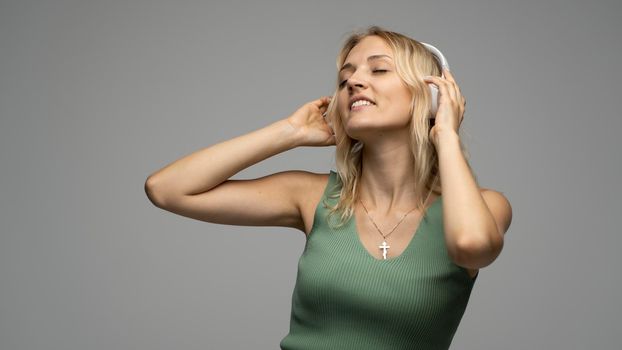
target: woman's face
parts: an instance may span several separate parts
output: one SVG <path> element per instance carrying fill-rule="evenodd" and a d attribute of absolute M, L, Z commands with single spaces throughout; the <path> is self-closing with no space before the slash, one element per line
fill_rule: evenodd
<path fill-rule="evenodd" d="M 338 107 L 346 133 L 351 137 L 358 140 L 377 135 L 377 131 L 385 131 L 405 128 L 411 120 L 410 107 L 412 96 L 407 86 L 398 75 L 394 64 L 392 49 L 378 36 L 368 36 L 361 40 L 349 53 L 339 73 Z M 362 95 L 371 100 L 374 104 L 351 109 L 351 98 L 357 95 Z M 370 57 L 377 55 L 381 57 Z"/>

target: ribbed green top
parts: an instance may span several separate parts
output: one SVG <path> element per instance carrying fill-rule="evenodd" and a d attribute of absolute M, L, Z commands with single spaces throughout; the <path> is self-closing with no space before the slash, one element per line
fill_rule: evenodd
<path fill-rule="evenodd" d="M 340 186 L 340 180 L 336 172 L 331 170 L 327 186 L 316 209 L 313 227 L 306 240 L 304 250 L 299 260 L 296 282 L 292 296 L 290 327 L 289 333 L 279 342 L 281 350 L 325 349 L 355 350 L 408 349 L 448 349 L 466 308 L 473 285 L 478 275 L 471 279 L 466 270 L 450 260 L 445 245 L 442 218 L 442 197 L 437 197 L 418 226 L 417 232 L 401 255 L 383 260 L 373 257 L 362 244 L 355 228 L 354 216 L 343 226 L 337 229 L 330 228 L 326 221 L 327 210 L 323 204 L 324 199 L 333 206 L 338 198 L 331 199 L 327 197 L 335 184 Z"/>

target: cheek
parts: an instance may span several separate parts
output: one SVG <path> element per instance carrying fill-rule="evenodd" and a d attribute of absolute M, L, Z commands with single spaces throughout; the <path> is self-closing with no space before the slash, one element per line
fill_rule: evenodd
<path fill-rule="evenodd" d="M 395 91 L 394 94 L 387 95 L 387 98 L 383 101 L 384 103 L 382 107 L 383 110 L 393 115 L 401 120 L 404 118 L 410 118 L 412 110 L 411 107 L 411 99 L 410 94 L 407 94 L 402 91 Z"/>
<path fill-rule="evenodd" d="M 411 108 L 412 100 L 412 96 L 410 92 L 408 91 L 401 90 L 400 92 L 396 92 L 395 97 L 394 99 L 395 103 L 399 105 L 400 110 L 404 110 L 407 112 L 409 112 Z"/>
<path fill-rule="evenodd" d="M 347 96 L 342 98 L 339 101 L 338 110 L 343 112 L 349 110 L 348 99 L 349 99 Z"/>
<path fill-rule="evenodd" d="M 345 103 L 340 103 L 339 108 L 338 108 L 341 115 L 346 115 L 349 111 L 349 107 L 347 106 L 347 102 L 343 102 Z"/>

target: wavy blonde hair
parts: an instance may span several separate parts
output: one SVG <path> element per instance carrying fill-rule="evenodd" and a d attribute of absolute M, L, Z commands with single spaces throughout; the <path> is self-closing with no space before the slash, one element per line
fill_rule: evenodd
<path fill-rule="evenodd" d="M 438 156 L 434 145 L 429 137 L 429 132 L 434 123 L 430 116 L 431 95 L 427 84 L 422 78 L 427 75 L 441 76 L 441 65 L 430 51 L 418 41 L 401 34 L 384 29 L 378 26 L 370 26 L 365 29 L 352 32 L 346 39 L 336 60 L 337 72 L 343 64 L 350 51 L 366 36 L 377 36 L 384 40 L 392 49 L 397 74 L 410 90 L 413 97 L 410 104 L 411 117 L 410 130 L 410 142 L 411 152 L 414 159 L 415 191 L 417 209 L 425 215 L 427 211 L 425 203 L 432 192 L 441 195 L 441 183 Z M 336 88 L 327 110 L 327 118 L 332 121 L 336 139 L 336 148 L 335 159 L 339 182 L 327 192 L 330 198 L 339 198 L 337 204 L 332 206 L 324 200 L 324 207 L 329 208 L 328 221 L 336 214 L 340 214 L 340 220 L 336 227 L 340 227 L 348 221 L 353 214 L 355 204 L 359 197 L 359 183 L 362 167 L 362 153 L 363 143 L 347 136 L 338 107 L 339 77 L 337 77 Z M 460 148 L 467 162 L 468 167 L 477 183 L 476 177 L 468 161 L 469 155 L 460 138 Z"/>

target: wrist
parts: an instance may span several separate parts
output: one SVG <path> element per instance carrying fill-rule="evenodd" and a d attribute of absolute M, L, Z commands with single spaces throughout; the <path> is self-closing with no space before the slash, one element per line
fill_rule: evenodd
<path fill-rule="evenodd" d="M 294 148 L 300 146 L 300 141 L 299 132 L 297 128 L 289 122 L 288 118 L 287 118 L 274 122 L 271 126 L 276 130 L 277 134 L 274 141 L 281 143 L 283 147 L 289 149 Z"/>
<path fill-rule="evenodd" d="M 435 133 L 434 142 L 434 143 L 437 148 L 440 147 L 445 144 L 459 144 L 459 134 L 454 130 L 439 130 Z"/>

